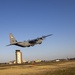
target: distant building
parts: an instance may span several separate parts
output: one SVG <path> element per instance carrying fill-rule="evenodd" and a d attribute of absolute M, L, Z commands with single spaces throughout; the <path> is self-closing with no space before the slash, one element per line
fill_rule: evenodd
<path fill-rule="evenodd" d="M 15 61 L 14 59 L 13 64 L 16 64 L 16 60 Z"/>
<path fill-rule="evenodd" d="M 13 61 L 9 61 L 8 64 L 13 64 Z"/>
<path fill-rule="evenodd" d="M 23 64 L 24 63 L 28 62 L 26 60 L 22 60 Z"/>
<path fill-rule="evenodd" d="M 61 60 L 57 59 L 56 58 L 56 62 L 59 62 Z"/>
<path fill-rule="evenodd" d="M 17 64 L 21 64 L 22 62 L 22 52 L 19 51 L 21 50 L 16 50 L 15 54 L 16 56 L 16 62 Z"/>
<path fill-rule="evenodd" d="M 35 62 L 41 62 L 41 60 L 35 60 Z"/>

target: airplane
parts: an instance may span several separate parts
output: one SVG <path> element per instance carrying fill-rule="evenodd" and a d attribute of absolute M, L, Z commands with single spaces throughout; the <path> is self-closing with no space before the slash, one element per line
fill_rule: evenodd
<path fill-rule="evenodd" d="M 43 41 L 46 37 L 51 36 L 53 35 L 51 34 L 44 36 L 31 40 L 20 42 L 18 42 L 15 38 L 12 33 L 9 34 L 10 40 L 10 44 L 6 46 L 16 45 L 17 46 L 24 47 L 28 47 L 33 46 L 37 44 L 41 44 L 42 43 L 42 39 Z"/>

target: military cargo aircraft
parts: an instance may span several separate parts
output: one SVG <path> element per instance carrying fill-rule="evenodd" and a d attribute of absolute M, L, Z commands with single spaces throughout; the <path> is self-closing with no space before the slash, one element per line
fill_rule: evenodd
<path fill-rule="evenodd" d="M 20 42 L 18 42 L 15 38 L 12 33 L 9 34 L 10 40 L 10 44 L 6 46 L 14 45 L 22 47 L 28 47 L 33 46 L 37 44 L 41 44 L 42 43 L 42 39 L 43 41 L 46 37 L 51 36 L 53 35 L 51 34 L 44 36 L 31 40 Z"/>

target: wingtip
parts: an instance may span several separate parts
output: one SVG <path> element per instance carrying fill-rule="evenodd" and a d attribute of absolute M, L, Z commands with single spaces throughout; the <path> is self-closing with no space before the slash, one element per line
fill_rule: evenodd
<path fill-rule="evenodd" d="M 54 34 L 48 34 L 50 35 L 46 35 L 48 36 L 52 36 Z"/>
<path fill-rule="evenodd" d="M 53 34 L 50 34 L 51 37 Z"/>

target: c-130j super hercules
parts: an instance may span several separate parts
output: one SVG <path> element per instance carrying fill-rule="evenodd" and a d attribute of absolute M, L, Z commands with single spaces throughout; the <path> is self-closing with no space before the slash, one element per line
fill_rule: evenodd
<path fill-rule="evenodd" d="M 20 42 L 18 42 L 12 34 L 12 33 L 9 34 L 10 40 L 10 44 L 6 46 L 14 45 L 22 47 L 28 47 L 33 46 L 37 44 L 41 44 L 43 40 L 47 37 L 53 35 L 51 34 L 44 36 L 31 40 Z"/>

